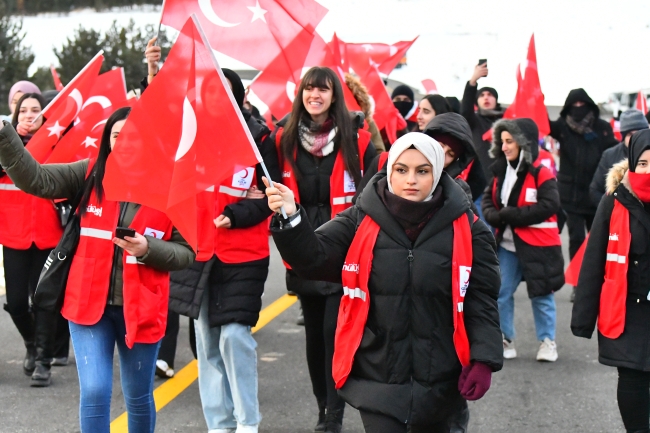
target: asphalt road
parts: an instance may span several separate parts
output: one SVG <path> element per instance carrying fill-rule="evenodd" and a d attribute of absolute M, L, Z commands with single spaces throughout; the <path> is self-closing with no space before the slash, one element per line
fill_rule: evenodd
<path fill-rule="evenodd" d="M 596 341 L 574 338 L 569 329 L 571 308 L 568 286 L 557 293 L 559 360 L 555 363 L 542 364 L 535 361 L 537 347 L 530 304 L 523 284 L 516 294 L 517 359 L 507 361 L 503 370 L 494 375 L 491 389 L 482 400 L 470 404 L 471 416 L 470 433 L 533 432 L 545 433 L 564 432 L 624 432 L 616 403 L 616 370 L 598 364 Z M 304 329 L 294 324 L 299 309 L 297 303 L 257 333 L 259 365 L 259 396 L 263 419 L 260 429 L 261 433 L 306 433 L 312 431 L 317 409 L 311 390 L 304 353 Z M 29 388 L 29 378 L 22 373 L 21 362 L 24 352 L 20 338 L 7 313 L 0 312 L 0 433 L 47 432 L 78 432 L 78 381 L 73 358 L 68 367 L 54 367 L 52 387 L 43 389 Z M 158 413 L 156 433 L 182 432 L 207 432 L 201 409 L 197 382 L 194 383 Z M 264 307 L 285 293 L 284 270 L 278 256 L 274 254 L 264 297 Z M 176 365 L 177 371 L 192 360 L 188 342 L 188 320 L 182 317 Z M 113 420 L 123 413 L 125 408 L 119 384 L 119 370 L 116 357 L 112 411 Z M 343 431 L 349 433 L 363 433 L 359 414 L 348 406 Z M 163 382 L 157 378 L 156 387 Z"/>

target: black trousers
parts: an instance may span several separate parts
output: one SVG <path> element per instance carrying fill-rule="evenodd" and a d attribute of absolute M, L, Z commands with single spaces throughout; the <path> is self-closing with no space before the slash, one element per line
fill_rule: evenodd
<path fill-rule="evenodd" d="M 334 410 L 343 408 L 346 404 L 337 394 L 332 374 L 332 363 L 334 351 L 334 340 L 339 308 L 342 292 L 327 296 L 299 296 L 303 310 L 305 325 L 307 362 L 314 394 L 319 402 L 327 402 L 327 407 Z"/>
<path fill-rule="evenodd" d="M 619 377 L 617 391 L 617 397 L 619 408 L 625 428 L 629 431 L 633 431 L 644 430 L 650 428 L 649 422 L 650 412 L 650 372 L 647 372 L 620 367 L 618 369 Z"/>
<path fill-rule="evenodd" d="M 165 360 L 171 369 L 175 369 L 174 364 L 177 346 L 177 341 L 180 325 L 180 315 L 168 309 L 168 319 L 165 334 L 162 340 L 157 359 Z M 194 319 L 189 318 L 189 333 L 190 347 L 195 359 L 197 358 L 196 351 L 196 342 L 194 324 Z"/>
<path fill-rule="evenodd" d="M 18 250 L 3 246 L 3 255 L 6 291 L 6 301 L 5 309 L 10 315 L 22 337 L 27 342 L 38 341 L 41 345 L 46 342 L 48 346 L 48 356 L 67 357 L 69 350 L 69 330 L 67 321 L 59 313 L 53 314 L 33 314 L 30 300 L 34 293 L 41 271 L 50 251 L 49 249 L 42 250 L 33 245 L 27 250 Z M 36 324 L 35 320 L 47 320 L 48 324 Z M 36 332 L 42 333 L 47 331 L 47 335 L 35 336 Z"/>
<path fill-rule="evenodd" d="M 572 259 L 579 249 L 584 241 L 586 236 L 586 232 L 590 231 L 595 215 L 593 214 L 580 214 L 567 212 L 567 219 L 566 223 L 569 235 L 569 250 L 570 258 Z"/>
<path fill-rule="evenodd" d="M 447 422 L 443 422 L 433 425 L 421 426 L 407 425 L 390 416 L 362 411 L 360 411 L 360 414 L 364 427 L 366 433 L 449 433 L 449 427 Z"/>

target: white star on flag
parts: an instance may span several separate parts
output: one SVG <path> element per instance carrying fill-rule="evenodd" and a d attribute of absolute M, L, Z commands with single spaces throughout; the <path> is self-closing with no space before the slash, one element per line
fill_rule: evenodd
<path fill-rule="evenodd" d="M 46 128 L 46 129 L 51 132 L 48 134 L 48 138 L 50 136 L 56 135 L 59 140 L 61 136 L 61 133 L 67 128 L 60 126 L 59 121 L 55 121 L 55 124 L 51 127 Z"/>
<path fill-rule="evenodd" d="M 362 46 L 366 52 L 372 51 L 373 50 L 373 46 L 370 44 L 363 44 Z"/>
<path fill-rule="evenodd" d="M 85 140 L 81 143 L 83 144 L 85 148 L 92 147 L 98 148 L 97 147 L 96 142 L 99 140 L 87 136 Z"/>
<path fill-rule="evenodd" d="M 252 13 L 253 11 L 253 16 L 251 22 L 258 20 L 256 19 L 260 19 L 266 23 L 266 20 L 264 16 L 267 12 L 267 10 L 262 9 L 259 4 L 259 0 L 256 0 L 256 5 L 253 7 L 247 7 Z"/>

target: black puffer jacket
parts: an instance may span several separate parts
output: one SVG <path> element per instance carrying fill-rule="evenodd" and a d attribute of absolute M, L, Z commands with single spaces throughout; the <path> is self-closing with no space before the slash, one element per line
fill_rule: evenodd
<path fill-rule="evenodd" d="M 617 145 L 608 149 L 603 153 L 594 176 L 590 185 L 590 193 L 593 205 L 597 206 L 602 198 L 606 191 L 606 178 L 610 170 L 616 163 L 620 162 L 628 157 L 628 149 L 624 142 L 622 142 Z"/>
<path fill-rule="evenodd" d="M 530 173 L 537 179 L 541 167 L 533 167 L 532 162 L 537 160 L 539 149 L 537 142 L 538 128 L 531 119 L 521 119 L 509 120 L 503 119 L 496 123 L 494 128 L 492 153 L 496 160 L 491 167 L 496 183 L 496 195 L 493 191 L 493 185 L 487 186 L 482 201 L 482 208 L 485 220 L 497 230 L 497 242 L 501 243 L 503 232 L 506 227 L 524 227 L 544 222 L 560 210 L 559 196 L 555 179 L 551 179 L 537 186 L 537 203 L 529 206 L 518 207 L 518 202 L 526 176 Z M 523 268 L 523 277 L 526 282 L 529 297 L 544 296 L 561 289 L 564 284 L 564 265 L 561 246 L 552 246 L 542 247 L 530 245 L 524 242 L 513 230 L 515 248 Z M 517 180 L 508 199 L 508 206 L 504 207 L 501 202 L 501 192 L 508 162 L 501 149 L 502 144 L 501 135 L 502 131 L 508 131 L 520 147 L 520 157 L 524 158 L 517 173 Z"/>
<path fill-rule="evenodd" d="M 198 318 L 202 297 L 207 289 L 209 299 L 209 322 L 211 327 L 221 326 L 230 323 L 238 323 L 253 327 L 258 321 L 265 281 L 268 273 L 269 258 L 238 264 L 223 263 L 214 255 L 209 262 L 196 262 L 188 269 L 171 274 L 170 300 L 169 306 L 172 311 L 194 318 Z M 271 212 L 265 199 L 248 199 L 226 206 L 222 213 L 231 219 L 231 226 L 230 230 L 250 227 L 263 223 L 270 216 Z M 242 110 L 247 125 L 258 147 L 272 179 L 280 179 L 281 175 L 275 145 L 269 136 L 270 131 L 262 122 L 256 119 L 246 110 Z M 263 185 L 261 178 L 264 174 L 259 163 L 256 167 L 257 185 Z"/>
<path fill-rule="evenodd" d="M 369 282 L 370 310 L 360 347 L 356 353 L 351 374 L 338 393 L 354 407 L 372 412 L 383 413 L 413 424 L 430 424 L 446 418 L 462 401 L 458 391 L 458 380 L 461 369 L 454 347 L 451 290 L 451 263 L 453 239 L 452 222 L 464 213 L 469 213 L 470 221 L 474 220 L 464 193 L 450 177 L 443 173 L 438 188 L 442 188 L 445 203 L 433 216 L 414 243 L 409 240 L 404 230 L 386 208 L 376 189 L 377 182 L 387 176 L 383 169 L 364 190 L 356 204 L 314 232 L 305 220 L 293 228 L 278 229 L 276 216 L 272 224 L 272 233 L 281 255 L 301 276 L 340 283 L 342 267 L 358 226 L 367 213 L 381 228 L 376 242 Z M 472 226 L 473 254 L 472 274 L 464 304 L 465 320 L 470 344 L 471 360 L 483 362 L 496 371 L 502 367 L 502 345 L 497 305 L 500 277 L 493 236 L 484 223 L 478 219 Z"/>
<path fill-rule="evenodd" d="M 467 120 L 472 132 L 473 141 L 475 150 L 484 172 L 484 176 L 487 181 L 491 180 L 492 173 L 489 168 L 492 163 L 489 153 L 491 142 L 483 139 L 483 135 L 490 130 L 495 122 L 503 117 L 503 111 L 498 104 L 497 109 L 494 115 L 485 115 L 475 112 L 474 108 L 476 103 L 477 86 L 473 86 L 468 82 L 466 85 L 461 105 L 461 114 Z"/>
<path fill-rule="evenodd" d="M 330 191 L 330 179 L 338 153 L 338 149 L 325 157 L 314 157 L 299 144 L 296 162 L 300 175 L 298 186 L 301 205 L 311 226 L 317 228 L 331 219 Z M 308 281 L 299 277 L 293 270 L 288 270 L 286 277 L 287 289 L 300 295 L 328 295 L 336 293 L 342 290 L 342 285 L 321 281 Z M 363 160 L 363 167 L 369 167 L 376 155 L 376 151 L 373 145 L 369 144 L 364 155 L 359 155 Z M 353 124 L 361 128 L 363 124 L 363 114 L 359 112 L 350 112 L 353 119 Z M 276 144 L 276 134 L 287 123 L 289 115 L 277 123 L 277 128 L 271 136 L 272 141 Z"/>
<path fill-rule="evenodd" d="M 472 132 L 466 119 L 461 115 L 454 113 L 446 113 L 436 116 L 428 123 L 423 132 L 427 135 L 434 137 L 439 134 L 443 134 L 451 136 L 455 138 L 463 144 L 464 152 L 461 156 L 444 169 L 454 179 L 458 176 L 473 162 L 467 179 L 467 183 L 471 190 L 472 198 L 477 198 L 481 195 L 487 184 L 481 163 L 477 155 L 472 139 Z"/>
<path fill-rule="evenodd" d="M 589 188 L 603 153 L 607 149 L 617 144 L 610 124 L 598 117 L 600 113 L 598 107 L 583 89 L 575 89 L 570 91 L 559 119 L 550 122 L 551 130 L 551 136 L 560 142 L 560 165 L 557 177 L 560 196 L 563 209 L 571 213 L 591 215 L 595 214 L 597 205 L 593 203 L 589 192 Z M 592 126 L 593 134 L 588 136 L 579 134 L 574 131 L 567 125 L 566 118 L 574 102 L 581 101 L 590 106 L 596 117 Z"/>
<path fill-rule="evenodd" d="M 626 160 L 617 164 L 610 170 L 607 180 L 607 193 L 600 202 L 589 237 L 583 261 L 587 265 L 581 268 L 571 322 L 571 328 L 574 335 L 590 339 L 596 326 L 599 313 L 601 292 L 604 281 L 607 249 L 610 233 L 610 221 L 615 201 L 621 203 L 629 212 L 631 240 L 627 278 L 628 291 L 626 304 L 625 325 L 623 334 L 616 339 L 608 339 L 598 332 L 599 354 L 599 362 L 605 365 L 630 368 L 635 370 L 650 371 L 650 303 L 647 299 L 650 292 L 650 214 L 632 191 L 627 177 L 628 165 Z"/>

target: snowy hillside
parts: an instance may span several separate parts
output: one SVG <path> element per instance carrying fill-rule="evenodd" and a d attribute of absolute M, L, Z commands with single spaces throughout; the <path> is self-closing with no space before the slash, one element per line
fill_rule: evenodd
<path fill-rule="evenodd" d="M 419 88 L 421 79 L 434 79 L 441 94 L 461 96 L 464 86 L 479 58 L 487 58 L 491 75 L 479 83 L 497 88 L 502 102 L 511 102 L 516 90 L 515 67 L 524 60 L 530 35 L 535 31 L 540 80 L 549 105 L 561 105 L 569 90 L 576 87 L 584 87 L 596 101 L 604 101 L 611 91 L 636 91 L 650 86 L 650 56 L 646 55 L 645 48 L 650 38 L 650 0 L 546 0 L 542 2 L 534 0 L 318 0 L 331 11 L 316 30 L 328 41 L 335 30 L 345 42 L 395 42 L 421 36 L 408 53 L 408 66 L 394 72 L 391 77 Z M 131 11 L 117 11 L 101 13 L 81 11 L 62 16 L 50 14 L 24 18 L 25 40 L 35 53 L 37 67 L 57 62 L 51 47 L 61 45 L 80 24 L 106 31 L 114 19 L 125 25 L 132 17 L 139 26 L 158 23 L 160 12 L 153 7 Z M 242 68 L 242 64 L 224 56 L 218 56 L 223 67 Z M 254 5 L 254 0 L 240 0 L 244 3 Z"/>

